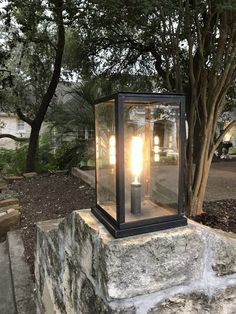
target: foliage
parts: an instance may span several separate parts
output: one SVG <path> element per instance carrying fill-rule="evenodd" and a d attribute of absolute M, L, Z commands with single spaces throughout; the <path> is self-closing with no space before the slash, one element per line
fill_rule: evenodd
<path fill-rule="evenodd" d="M 14 150 L 10 149 L 0 149 L 0 174 L 21 174 L 25 172 L 25 162 L 27 154 L 27 144 L 19 147 Z M 40 153 L 37 160 L 36 171 L 41 172 L 54 170 L 58 169 L 56 161 L 54 156 L 52 152 L 50 152 L 50 147 L 48 143 L 44 143 L 40 148 Z"/>
<path fill-rule="evenodd" d="M 71 169 L 72 167 L 83 166 L 89 166 L 89 162 L 93 159 L 94 153 L 91 157 L 91 153 L 89 153 L 89 148 L 88 150 L 89 144 L 91 147 L 91 143 L 89 143 L 83 140 L 77 140 L 75 141 L 71 141 L 68 143 L 64 143 L 57 149 L 55 157 L 58 168 L 59 169 Z M 94 145 L 94 143 L 92 140 L 92 145 Z"/>
<path fill-rule="evenodd" d="M 66 145 L 61 148 L 61 152 L 66 156 L 62 157 L 60 167 L 68 165 L 69 169 L 73 165 L 83 164 L 87 165 L 90 160 L 93 165 L 94 163 L 94 151 L 92 148 L 94 129 L 94 113 L 93 108 L 95 100 L 102 97 L 113 93 L 120 90 L 138 90 L 149 84 L 150 91 L 151 89 L 150 78 L 149 80 L 144 77 L 128 76 L 120 77 L 113 80 L 113 78 L 107 79 L 103 76 L 99 76 L 84 80 L 79 83 L 74 85 L 67 89 L 62 102 L 55 107 L 50 113 L 50 119 L 52 124 L 56 131 L 57 142 L 61 142 L 70 140 L 71 143 Z M 84 139 L 85 130 L 92 134 L 92 137 L 89 141 Z"/>
<path fill-rule="evenodd" d="M 20 147 L 15 150 L 7 149 L 0 149 L 0 172 L 3 174 L 21 174 L 24 172 L 25 168 L 25 161 L 27 148 L 25 145 Z"/>
<path fill-rule="evenodd" d="M 31 171 L 35 170 L 35 165 L 40 128 L 44 120 L 50 104 L 53 99 L 60 77 L 65 40 L 65 25 L 69 24 L 75 11 L 75 6 L 72 1 L 64 3 L 63 0 L 56 1 L 52 0 L 45 1 L 29 0 L 23 1 L 9 0 L 3 9 L 4 15 L 4 24 L 9 35 L 9 41 L 15 49 L 12 49 L 11 54 L 12 58 L 9 67 L 15 68 L 15 78 L 14 82 L 13 93 L 8 93 L 5 97 L 5 103 L 11 111 L 13 106 L 20 119 L 31 125 L 31 131 L 26 161 L 27 167 L 27 171 Z M 17 60 L 14 65 L 15 58 Z"/>

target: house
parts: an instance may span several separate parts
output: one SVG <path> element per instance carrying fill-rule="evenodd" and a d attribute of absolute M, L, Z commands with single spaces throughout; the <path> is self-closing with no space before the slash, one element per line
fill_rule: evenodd
<path fill-rule="evenodd" d="M 233 145 L 233 147 L 236 147 L 236 126 L 233 126 L 227 134 L 225 135 L 224 140 L 225 141 L 231 141 Z M 229 122 L 234 121 L 236 120 L 236 110 L 232 111 L 229 115 L 230 117 L 229 121 L 226 122 L 226 127 Z"/>
<path fill-rule="evenodd" d="M 31 128 L 28 124 L 18 118 L 18 116 L 14 114 L 10 114 L 2 112 L 0 112 L 0 134 L 9 134 L 13 135 L 17 137 L 25 138 L 29 138 L 30 134 Z M 11 149 L 15 149 L 17 146 L 17 142 L 9 138 L 1 138 L 0 141 L 0 149 L 2 148 Z"/>

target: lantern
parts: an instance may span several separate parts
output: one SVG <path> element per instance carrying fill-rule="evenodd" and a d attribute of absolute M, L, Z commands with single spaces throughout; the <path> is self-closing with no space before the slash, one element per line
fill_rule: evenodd
<path fill-rule="evenodd" d="M 185 98 L 182 94 L 124 93 L 119 93 L 97 100 L 95 104 L 96 166 L 96 206 L 91 209 L 94 214 L 116 238 L 186 225 L 187 221 L 184 215 L 184 152 L 185 130 Z"/>

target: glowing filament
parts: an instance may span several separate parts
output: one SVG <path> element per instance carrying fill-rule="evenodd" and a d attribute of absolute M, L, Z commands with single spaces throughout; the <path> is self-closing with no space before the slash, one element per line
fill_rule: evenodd
<path fill-rule="evenodd" d="M 169 137 L 169 148 L 172 148 L 173 144 L 173 138 L 171 134 Z"/>
<path fill-rule="evenodd" d="M 111 137 L 110 135 L 109 142 L 109 162 L 111 165 L 115 165 L 116 161 L 116 148 L 115 137 L 113 134 Z"/>
<path fill-rule="evenodd" d="M 159 153 L 158 153 L 154 155 L 154 160 L 155 162 L 159 162 L 160 161 L 160 157 Z"/>
<path fill-rule="evenodd" d="M 140 137 L 136 136 L 134 136 L 133 138 L 132 136 L 131 149 L 131 172 L 134 176 L 134 183 L 138 184 L 139 179 L 138 181 L 140 175 L 142 171 L 143 162 L 142 149 L 142 140 Z"/>
<path fill-rule="evenodd" d="M 154 145 L 159 145 L 159 137 L 158 136 L 154 136 Z"/>
<path fill-rule="evenodd" d="M 159 148 L 159 138 L 158 136 L 154 136 L 154 150 L 153 148 L 154 152 L 154 160 L 155 162 L 159 162 L 160 161 L 160 157 L 159 152 L 160 151 Z"/>

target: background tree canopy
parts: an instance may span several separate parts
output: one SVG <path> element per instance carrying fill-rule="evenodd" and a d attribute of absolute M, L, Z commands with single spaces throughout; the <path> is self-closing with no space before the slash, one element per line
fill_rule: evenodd
<path fill-rule="evenodd" d="M 187 203 L 189 214 L 194 215 L 201 213 L 203 200 L 210 166 L 214 152 L 223 137 L 224 133 L 218 139 L 214 139 L 218 118 L 223 109 L 235 78 L 236 54 L 236 8 L 235 1 L 212 1 L 208 0 L 184 1 L 154 1 L 150 0 L 142 1 L 92 1 L 88 0 L 83 3 L 87 13 L 86 18 L 81 17 L 76 22 L 75 27 L 80 45 L 80 57 L 86 61 L 78 64 L 85 72 L 88 66 L 93 73 L 107 73 L 111 74 L 119 72 L 139 73 L 158 76 L 159 82 L 159 88 L 163 91 L 185 93 L 187 98 L 187 116 L 189 127 L 189 136 L 186 151 L 186 181 Z M 225 132 L 236 123 L 232 122 Z"/>
<path fill-rule="evenodd" d="M 32 129 L 27 160 L 27 169 L 32 171 L 36 154 L 39 131 L 49 106 L 52 102 L 61 73 L 67 78 L 79 77 L 87 81 L 92 77 L 102 75 L 111 80 L 115 86 L 114 90 L 155 91 L 184 93 L 187 99 L 186 108 L 189 133 L 186 149 L 186 202 L 189 216 L 202 213 L 202 206 L 209 170 L 214 152 L 226 133 L 236 122 L 231 122 L 218 139 L 215 135 L 218 119 L 226 104 L 231 107 L 234 103 L 235 93 L 234 85 L 236 72 L 236 5 L 234 0 L 199 0 L 173 1 L 135 0 L 125 1 L 105 0 L 35 1 L 22 1 L 10 0 L 5 9 L 4 23 L 9 32 L 9 44 L 4 48 L 10 51 L 12 71 L 14 71 L 15 80 L 13 98 L 7 102 L 16 104 L 18 116 L 31 125 Z M 20 55 L 18 63 L 13 63 L 14 55 Z M 77 105 L 84 109 L 84 103 L 80 98 Z M 71 110 L 69 106 L 64 110 Z"/>

